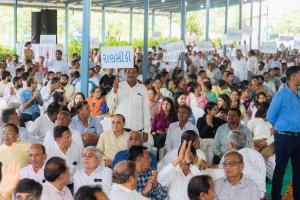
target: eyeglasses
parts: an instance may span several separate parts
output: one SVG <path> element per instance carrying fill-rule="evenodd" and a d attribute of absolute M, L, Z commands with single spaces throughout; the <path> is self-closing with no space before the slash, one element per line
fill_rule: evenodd
<path fill-rule="evenodd" d="M 17 133 L 13 131 L 3 131 L 3 135 L 12 135 Z"/>
<path fill-rule="evenodd" d="M 231 161 L 225 161 L 221 163 L 223 168 L 226 167 L 230 166 L 228 167 L 234 167 L 238 164 L 242 163 L 243 162 Z"/>
<path fill-rule="evenodd" d="M 35 198 L 33 196 L 29 195 L 25 197 L 22 196 L 17 194 L 16 196 L 16 200 L 32 200 Z"/>

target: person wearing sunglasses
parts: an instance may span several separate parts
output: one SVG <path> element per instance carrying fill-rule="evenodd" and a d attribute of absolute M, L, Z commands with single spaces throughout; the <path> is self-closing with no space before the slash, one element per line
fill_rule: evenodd
<path fill-rule="evenodd" d="M 260 193 L 257 185 L 255 184 L 249 179 L 244 176 L 242 172 L 244 168 L 243 156 L 239 152 L 231 151 L 225 154 L 223 162 L 221 164 L 225 172 L 225 176 L 217 179 L 215 183 L 216 197 L 217 200 L 260 200 Z"/>

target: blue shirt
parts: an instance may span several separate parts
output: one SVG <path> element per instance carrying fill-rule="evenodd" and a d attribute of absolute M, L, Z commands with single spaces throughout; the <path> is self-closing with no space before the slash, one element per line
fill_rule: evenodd
<path fill-rule="evenodd" d="M 164 200 L 167 196 L 167 189 L 161 185 L 161 184 L 157 182 L 157 185 L 153 187 L 151 191 L 145 196 L 149 198 L 152 200 Z M 136 190 L 141 193 L 144 189 L 146 186 L 152 175 L 152 171 L 150 168 L 148 171 L 144 172 L 142 172 L 138 175 L 137 182 Z"/>
<path fill-rule="evenodd" d="M 33 113 L 40 113 L 40 109 L 39 109 L 37 100 L 33 100 L 29 106 L 27 108 L 23 109 L 21 113 L 30 114 L 28 115 L 33 115 Z M 31 91 L 27 89 L 26 89 L 22 91 L 20 95 L 20 103 L 23 104 L 27 101 L 33 97 L 33 91 Z M 42 99 L 40 92 L 38 92 L 38 96 Z"/>
<path fill-rule="evenodd" d="M 273 98 L 270 106 L 268 110 L 267 117 L 268 121 L 272 124 L 276 131 L 281 131 L 300 132 L 300 89 L 298 89 L 298 95 L 296 95 L 286 84 L 282 89 L 281 88 Z"/>
<path fill-rule="evenodd" d="M 83 124 L 79 119 L 77 115 L 75 115 L 72 119 L 70 126 L 70 128 L 79 131 L 82 135 L 85 134 L 90 133 L 94 133 L 98 135 L 98 136 L 103 132 L 103 128 L 100 122 L 99 118 L 90 116 L 88 120 L 88 127 L 85 127 Z"/>
<path fill-rule="evenodd" d="M 124 160 L 128 160 L 129 150 L 122 150 L 124 151 L 120 151 L 116 154 L 112 163 L 112 168 L 114 168 L 117 163 Z M 156 171 L 157 167 L 157 161 L 155 155 L 148 151 L 149 155 L 151 159 L 150 169 L 151 167 L 151 169 L 155 169 Z"/>

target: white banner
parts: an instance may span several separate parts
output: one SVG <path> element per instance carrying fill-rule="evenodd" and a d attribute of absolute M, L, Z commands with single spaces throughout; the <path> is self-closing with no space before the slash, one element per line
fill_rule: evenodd
<path fill-rule="evenodd" d="M 166 48 L 168 53 L 173 52 L 183 52 L 185 51 L 185 47 L 183 41 L 178 41 L 180 42 L 174 42 L 167 44 Z"/>
<path fill-rule="evenodd" d="M 281 41 L 290 41 L 294 40 L 294 36 L 280 36 L 279 39 Z"/>
<path fill-rule="evenodd" d="M 253 28 L 250 26 L 243 26 L 242 31 L 243 34 L 246 35 L 251 36 L 253 31 Z"/>
<path fill-rule="evenodd" d="M 133 68 L 134 66 L 134 60 L 133 47 L 131 46 L 107 46 L 105 47 L 101 47 L 101 63 L 102 68 Z"/>
<path fill-rule="evenodd" d="M 163 55 L 163 61 L 166 62 L 178 62 L 178 53 L 176 52 L 164 52 Z"/>
<path fill-rule="evenodd" d="M 225 34 L 221 39 L 221 44 L 224 45 L 229 45 L 233 43 L 235 41 L 230 38 Z"/>
<path fill-rule="evenodd" d="M 161 32 L 153 32 L 152 35 L 153 38 L 157 38 L 161 37 Z"/>
<path fill-rule="evenodd" d="M 40 35 L 40 45 L 45 46 L 50 46 L 48 45 L 52 46 L 50 45 L 56 45 L 56 35 Z"/>
<path fill-rule="evenodd" d="M 300 47 L 300 40 L 294 40 L 293 50 L 294 49 L 298 49 L 299 51 Z"/>
<path fill-rule="evenodd" d="M 228 34 L 226 34 L 228 38 L 233 40 L 236 41 L 241 41 L 242 39 L 243 34 L 242 30 L 240 30 L 233 28 L 228 28 L 227 33 Z"/>
<path fill-rule="evenodd" d="M 277 53 L 277 46 L 276 42 L 263 42 L 260 47 L 260 49 L 259 47 L 260 52 L 265 53 Z"/>
<path fill-rule="evenodd" d="M 203 50 L 201 51 L 210 51 L 214 50 L 214 48 L 213 44 L 209 41 L 202 41 L 198 43 L 197 46 L 197 50 L 199 51 Z"/>
<path fill-rule="evenodd" d="M 166 49 L 168 44 L 170 43 L 167 41 L 161 41 L 160 46 L 161 48 Z"/>
<path fill-rule="evenodd" d="M 90 48 L 99 48 L 99 39 L 97 38 L 90 38 Z"/>

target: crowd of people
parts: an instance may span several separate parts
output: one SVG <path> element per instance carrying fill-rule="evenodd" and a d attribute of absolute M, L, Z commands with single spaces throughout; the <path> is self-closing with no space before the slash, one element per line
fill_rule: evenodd
<path fill-rule="evenodd" d="M 18 55 L 7 55 L 5 60 L 0 63 L 0 104 L 2 127 L 0 131 L 0 159 L 2 170 L 0 189 L 0 199 L 85 200 L 140 200 L 144 199 L 163 200 L 251 200 L 268 199 L 266 192 L 266 180 L 272 180 L 272 200 L 280 200 L 284 174 L 290 158 L 292 162 L 293 174 L 293 191 L 294 199 L 300 199 L 300 74 L 300 52 L 286 48 L 274 54 L 265 54 L 252 49 L 245 56 L 240 49 L 232 50 L 229 56 L 221 56 L 214 51 L 210 52 L 209 58 L 205 60 L 205 54 L 188 44 L 184 56 L 184 66 L 180 68 L 179 63 L 163 62 L 164 49 L 157 47 L 148 53 L 148 78 L 143 81 L 141 76 L 143 55 L 140 49 L 136 49 L 134 67 L 125 69 L 102 69 L 100 53 L 97 49 L 91 50 L 89 64 L 88 97 L 81 93 L 80 58 L 79 54 L 74 54 L 70 62 L 64 61 L 61 50 L 56 50 L 56 57 L 49 61 L 49 54 L 35 56 L 28 41 L 21 61 Z"/>

